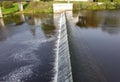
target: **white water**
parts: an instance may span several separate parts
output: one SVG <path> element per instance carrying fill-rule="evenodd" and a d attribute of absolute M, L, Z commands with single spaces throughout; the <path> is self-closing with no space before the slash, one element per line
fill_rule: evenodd
<path fill-rule="evenodd" d="M 31 78 L 32 74 L 33 74 L 32 69 L 34 65 L 27 65 L 29 66 L 24 66 L 12 72 L 8 75 L 2 78 L 7 82 L 23 82 L 21 80 L 24 78 L 28 77 Z"/>
<path fill-rule="evenodd" d="M 70 60 L 69 48 L 68 43 L 67 31 L 66 26 L 66 22 L 65 13 L 63 13 L 60 15 L 60 19 L 59 24 L 60 22 L 59 27 L 59 31 L 57 43 L 56 55 L 55 70 L 56 74 L 55 75 L 54 82 L 73 82 L 72 77 L 71 67 Z"/>

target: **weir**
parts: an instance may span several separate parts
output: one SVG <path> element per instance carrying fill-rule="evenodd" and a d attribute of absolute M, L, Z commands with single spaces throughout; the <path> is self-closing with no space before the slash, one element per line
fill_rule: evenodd
<path fill-rule="evenodd" d="M 57 47 L 56 58 L 56 70 L 55 81 L 53 82 L 73 82 L 71 69 L 70 56 L 69 50 L 68 39 L 67 31 L 66 24 L 66 20 L 65 13 L 62 13 L 60 17 L 60 19 L 59 24 L 60 22 L 59 27 L 59 31 L 57 43 Z"/>

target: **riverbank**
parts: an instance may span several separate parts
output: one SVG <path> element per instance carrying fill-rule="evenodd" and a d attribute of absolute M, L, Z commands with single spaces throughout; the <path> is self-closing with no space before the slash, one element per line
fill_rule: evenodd
<path fill-rule="evenodd" d="M 45 2 L 39 1 L 41 2 L 30 2 L 29 4 L 23 12 L 24 13 L 52 13 L 53 11 L 53 6 L 52 6 L 54 2 L 50 1 L 49 2 Z"/>
<path fill-rule="evenodd" d="M 109 10 L 120 9 L 120 2 L 70 2 L 73 3 L 73 11 L 80 10 L 84 10 L 82 9 L 89 10 Z M 30 2 L 30 3 L 23 12 L 26 13 L 53 13 L 53 4 L 56 3 L 68 3 L 66 1 L 60 2 L 62 1 L 58 2 L 52 2 L 54 1 L 45 2 L 39 1 L 41 2 Z"/>
<path fill-rule="evenodd" d="M 23 6 L 25 6 L 24 9 L 24 11 L 23 12 L 19 12 L 18 7 L 18 3 L 13 3 L 13 7 L 11 8 L 6 9 L 3 7 L 2 6 L 3 15 L 10 14 L 15 12 L 20 13 L 31 14 L 46 13 L 53 13 L 53 4 L 56 3 L 68 3 L 66 1 L 60 2 L 62 1 L 58 2 L 52 1 L 45 2 L 41 1 L 39 2 L 30 2 L 27 6 L 26 2 L 23 2 Z M 82 9 L 89 10 L 107 10 L 120 9 L 120 2 L 70 2 L 73 3 L 73 11 L 84 10 Z"/>
<path fill-rule="evenodd" d="M 18 4 L 19 3 L 13 3 L 13 7 L 9 8 L 4 8 L 2 5 L 2 14 L 5 15 L 11 14 L 19 11 Z M 23 7 L 24 7 L 28 4 L 26 2 L 23 2 Z"/>
<path fill-rule="evenodd" d="M 107 10 L 120 9 L 120 2 L 73 2 L 73 8 L 74 12 L 76 10 L 84 10 L 82 9 L 89 10 Z"/>

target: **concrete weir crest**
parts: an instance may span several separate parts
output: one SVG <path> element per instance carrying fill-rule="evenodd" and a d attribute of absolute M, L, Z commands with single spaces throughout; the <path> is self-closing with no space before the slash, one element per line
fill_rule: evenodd
<path fill-rule="evenodd" d="M 59 30 L 57 43 L 56 56 L 56 64 L 55 62 L 56 66 L 56 69 L 55 67 L 56 73 L 55 77 L 54 82 L 73 82 L 71 68 L 70 55 L 69 50 L 68 39 L 67 30 L 66 25 L 67 27 L 66 22 L 66 20 L 65 13 L 63 13 L 60 15 L 59 26 Z"/>

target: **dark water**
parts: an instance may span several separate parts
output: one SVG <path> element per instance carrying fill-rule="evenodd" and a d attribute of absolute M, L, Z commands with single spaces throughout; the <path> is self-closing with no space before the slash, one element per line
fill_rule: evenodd
<path fill-rule="evenodd" d="M 69 34 L 71 53 L 72 66 L 73 72 L 73 76 L 74 82 L 120 82 L 120 14 L 119 16 L 120 12 L 119 10 L 115 10 L 111 11 L 80 11 L 77 13 L 73 14 L 73 17 L 68 17 L 69 20 L 68 21 L 69 30 Z M 69 21 L 70 19 L 72 21 Z"/>
<path fill-rule="evenodd" d="M 29 15 L 14 15 L 6 16 L 2 19 L 0 19 L 0 81 L 11 82 L 49 82 L 53 80 L 54 72 L 54 66 L 55 57 L 54 59 L 55 54 L 54 47 L 55 49 L 56 33 L 56 27 L 54 26 L 54 22 L 53 15 L 47 15 L 43 14 L 41 15 L 37 15 L 33 16 Z"/>

